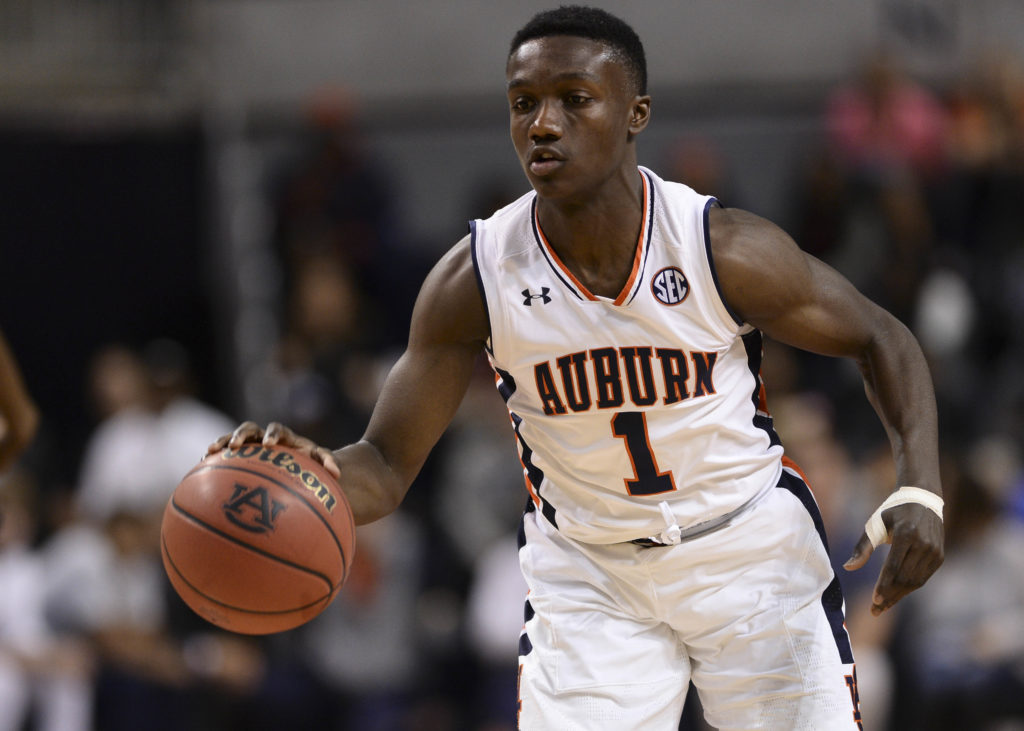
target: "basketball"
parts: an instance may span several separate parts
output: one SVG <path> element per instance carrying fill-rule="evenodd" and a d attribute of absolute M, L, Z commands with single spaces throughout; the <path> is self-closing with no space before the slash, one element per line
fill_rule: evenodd
<path fill-rule="evenodd" d="M 164 567 L 174 589 L 190 608 L 214 625 L 240 634 L 267 634 L 291 629 L 315 617 L 331 603 L 348 575 L 355 549 L 355 525 L 348 501 L 338 485 L 322 464 L 288 447 L 247 444 L 236 450 L 224 450 L 205 458 L 181 480 L 164 510 L 161 527 L 161 550 Z"/>

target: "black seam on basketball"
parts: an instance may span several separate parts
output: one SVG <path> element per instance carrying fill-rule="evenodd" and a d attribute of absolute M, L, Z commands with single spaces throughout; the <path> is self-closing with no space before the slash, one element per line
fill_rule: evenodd
<path fill-rule="evenodd" d="M 303 566 L 247 543 L 216 527 L 191 513 L 179 505 L 172 496 L 171 506 L 181 515 L 214 534 L 253 552 L 287 566 L 298 569 L 306 573 L 317 577 L 325 582 L 329 588 L 328 594 L 332 593 L 340 584 L 336 585 L 332 582 L 329 576 L 308 567 Z"/>
<path fill-rule="evenodd" d="M 229 604 L 208 594 L 197 587 L 183 574 L 174 561 L 165 539 L 162 539 L 163 555 L 169 565 L 173 568 L 175 573 L 190 589 L 203 598 L 213 603 L 233 611 L 255 615 L 284 615 L 302 611 L 308 609 L 333 597 L 333 591 L 322 597 L 305 605 L 289 609 L 279 610 L 262 610 L 245 608 Z"/>
<path fill-rule="evenodd" d="M 299 498 L 306 507 L 310 509 L 317 518 L 324 524 L 335 543 L 343 562 L 342 583 L 348 574 L 349 560 L 331 525 L 318 510 L 316 506 L 308 500 L 307 495 L 294 489 L 285 482 L 254 469 L 249 469 L 237 464 L 210 464 L 203 465 L 191 471 L 186 477 L 196 474 L 204 470 L 230 470 L 239 471 L 266 479 Z M 339 498 L 347 503 L 347 497 L 342 493 Z"/>

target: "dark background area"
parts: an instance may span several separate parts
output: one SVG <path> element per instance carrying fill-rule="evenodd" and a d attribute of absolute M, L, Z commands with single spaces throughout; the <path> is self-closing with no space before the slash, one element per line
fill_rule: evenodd
<path fill-rule="evenodd" d="M 51 466 L 62 481 L 73 480 L 82 441 L 92 426 L 86 381 L 89 358 L 102 345 L 119 341 L 139 348 L 156 336 L 178 339 L 193 355 L 203 397 L 217 401 L 215 382 L 222 374 L 215 361 L 214 334 L 206 254 L 203 139 L 197 126 L 157 131 L 95 131 L 87 134 L 35 129 L 0 129 L 0 273 L 0 323 L 20 361 L 28 386 L 47 417 L 43 439 L 51 441 L 61 462 Z"/>

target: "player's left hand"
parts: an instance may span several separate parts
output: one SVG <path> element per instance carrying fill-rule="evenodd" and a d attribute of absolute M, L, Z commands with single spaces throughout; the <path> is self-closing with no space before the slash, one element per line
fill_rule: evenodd
<path fill-rule="evenodd" d="M 911 502 L 891 507 L 882 513 L 882 519 L 887 530 L 887 541 L 891 546 L 874 589 L 871 611 L 875 617 L 892 606 L 909 593 L 923 585 L 942 563 L 944 558 L 943 539 L 944 533 L 942 520 L 932 511 L 920 504 Z M 865 531 L 856 545 L 851 556 L 844 564 L 844 568 L 849 571 L 858 570 L 866 564 L 874 549 Z"/>

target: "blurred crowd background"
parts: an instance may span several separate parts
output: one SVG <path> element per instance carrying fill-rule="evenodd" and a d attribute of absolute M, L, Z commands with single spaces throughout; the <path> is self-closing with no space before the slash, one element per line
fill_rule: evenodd
<path fill-rule="evenodd" d="M 526 495 L 506 415 L 484 361 L 461 410 L 397 514 L 360 530 L 352 578 L 324 615 L 298 630 L 259 639 L 225 634 L 200 620 L 175 596 L 162 572 L 157 545 L 160 514 L 172 489 L 214 438 L 244 419 L 279 420 L 327 446 L 359 438 L 381 381 L 403 346 L 413 299 L 424 274 L 473 217 L 483 217 L 527 190 L 504 131 L 503 66 L 508 38 L 543 2 L 484 10 L 468 3 L 234 2 L 10 0 L 0 9 L 0 325 L 43 418 L 31 448 L 0 480 L 0 731 L 366 729 L 503 731 L 515 727 L 516 652 L 525 587 L 518 573 L 514 536 Z M 873 510 L 897 479 L 884 431 L 868 404 L 855 366 L 768 344 L 765 371 L 770 406 L 787 451 L 806 471 L 827 522 L 856 652 L 866 729 L 1006 731 L 1024 728 L 1024 49 L 1024 14 L 1013 1 L 891 0 L 859 4 L 698 2 L 685 10 L 673 3 L 599 3 L 634 23 L 649 49 L 655 121 L 639 142 L 641 163 L 723 201 L 769 217 L 911 327 L 928 354 L 939 400 L 947 531 L 947 562 L 929 584 L 879 619 L 866 610 L 881 556 L 856 575 L 839 569 Z M 681 728 L 703 730 L 694 699 Z"/>

